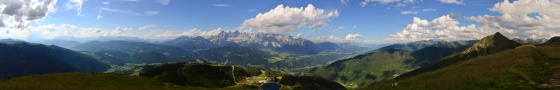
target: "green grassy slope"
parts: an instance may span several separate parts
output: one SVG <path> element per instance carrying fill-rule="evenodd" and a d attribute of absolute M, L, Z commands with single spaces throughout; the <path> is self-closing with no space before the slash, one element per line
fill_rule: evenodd
<path fill-rule="evenodd" d="M 353 58 L 342 60 L 337 61 L 327 66 L 323 67 L 318 67 L 310 70 L 309 72 L 314 73 L 320 75 L 329 79 L 340 83 L 348 87 L 352 87 L 363 86 L 375 82 L 385 80 L 389 80 L 393 78 L 395 74 L 407 72 L 413 70 L 417 68 L 411 63 L 405 63 L 408 62 L 413 62 L 414 60 L 413 56 L 411 55 L 409 51 L 403 50 L 391 49 L 389 50 L 364 55 L 360 55 Z"/>
<path fill-rule="evenodd" d="M 483 38 L 477 42 L 473 45 L 467 48 L 461 52 L 448 56 L 440 60 L 436 63 L 430 64 L 424 67 L 415 70 L 410 72 L 405 73 L 401 75 L 394 79 L 400 79 L 405 78 L 423 73 L 432 71 L 437 70 L 441 68 L 447 67 L 447 66 L 464 60 L 468 60 L 469 59 L 492 54 L 506 50 L 515 48 L 521 45 L 514 41 L 510 40 L 509 39 L 498 32 L 493 35 L 487 36 Z"/>
<path fill-rule="evenodd" d="M 423 73 L 418 75 L 394 81 L 386 82 L 362 89 L 367 89 L 410 90 L 420 90 L 424 89 L 431 90 L 439 90 L 462 89 L 470 90 L 477 89 L 498 89 L 523 90 L 538 89 L 540 84 L 546 84 L 551 77 L 551 73 L 547 64 L 545 64 L 546 54 L 541 50 L 535 49 L 534 46 L 521 46 L 521 47 L 504 51 L 489 55 L 475 58 L 458 62 L 437 70 Z"/>
<path fill-rule="evenodd" d="M 353 58 L 342 60 L 337 61 L 327 66 L 323 67 L 319 67 L 309 70 L 308 72 L 317 74 L 342 84 L 349 88 L 353 88 L 365 86 L 377 82 L 391 80 L 399 75 L 416 69 L 436 62 L 444 57 L 460 51 L 464 49 L 464 47 L 458 48 L 447 48 L 428 47 L 412 52 L 406 50 L 392 49 L 387 49 L 389 50 L 375 52 L 357 56 Z"/>

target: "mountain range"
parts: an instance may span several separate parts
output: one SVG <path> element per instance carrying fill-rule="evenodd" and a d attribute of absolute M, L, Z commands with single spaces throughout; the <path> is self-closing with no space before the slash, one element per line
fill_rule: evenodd
<path fill-rule="evenodd" d="M 264 33 L 248 33 L 236 31 L 223 31 L 218 34 L 206 37 L 206 38 L 200 36 L 194 37 L 182 36 L 169 41 L 159 42 L 161 44 L 170 45 L 180 47 L 189 50 L 208 49 L 227 45 L 234 44 L 246 47 L 251 47 L 260 49 L 264 48 L 273 50 L 279 52 L 284 52 L 300 54 L 316 54 L 320 52 L 327 51 L 342 50 L 343 48 L 339 46 L 334 43 L 328 42 L 312 42 L 312 41 L 300 38 L 296 38 L 289 35 L 276 34 Z"/>

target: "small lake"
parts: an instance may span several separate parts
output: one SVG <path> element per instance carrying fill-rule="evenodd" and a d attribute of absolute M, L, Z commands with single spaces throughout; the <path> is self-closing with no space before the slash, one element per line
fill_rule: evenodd
<path fill-rule="evenodd" d="M 281 90 L 279 89 L 283 86 L 281 84 L 275 83 L 266 83 L 262 85 L 262 89 L 265 90 Z"/>

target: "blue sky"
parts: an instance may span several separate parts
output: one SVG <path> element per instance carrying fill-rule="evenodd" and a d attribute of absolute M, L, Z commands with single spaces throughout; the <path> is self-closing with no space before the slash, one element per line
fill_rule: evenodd
<path fill-rule="evenodd" d="M 87 37 L 110 36 L 131 36 L 152 39 L 170 39 L 183 35 L 209 34 L 214 30 L 230 31 L 235 30 L 251 32 L 282 33 L 290 35 L 313 40 L 322 40 L 336 42 L 381 43 L 395 43 L 429 39 L 444 40 L 452 40 L 475 39 L 498 31 L 505 32 L 506 36 L 518 38 L 548 38 L 556 34 L 558 27 L 554 26 L 547 26 L 539 27 L 538 23 L 556 23 L 559 17 L 557 13 L 544 11 L 542 7 L 526 11 L 516 11 L 515 7 L 510 7 L 505 9 L 500 7 L 514 6 L 519 5 L 531 7 L 531 2 L 550 3 L 549 8 L 559 7 L 558 0 L 531 1 L 527 0 L 516 1 L 492 0 L 330 0 L 326 1 L 312 0 L 31 0 L 32 2 L 18 1 L 21 2 L 47 6 L 46 15 L 37 19 L 23 20 L 29 22 L 29 26 L 21 27 L 15 27 L 19 23 L 25 24 L 25 22 L 16 22 L 17 14 L 2 13 L 4 24 L 0 31 L 4 32 L 0 38 L 13 38 L 27 40 L 42 40 L 55 38 L 61 36 Z M 522 19 L 529 16 L 529 23 L 517 23 L 492 18 L 505 17 L 505 14 L 517 16 Z M 298 12 L 287 13 L 288 9 L 282 13 L 272 13 L 274 8 L 295 9 L 300 8 L 304 9 L 310 6 L 316 7 L 311 11 L 305 10 Z M 10 9 L 1 7 L 15 4 L 8 1 L 1 1 L 0 8 L 4 12 Z M 306 12 L 312 12 L 320 16 L 314 17 L 301 17 Z M 547 21 L 536 17 L 552 16 L 552 21 Z M 537 25 L 527 28 L 514 26 L 522 24 Z M 269 14 L 265 17 L 257 18 L 258 13 Z M 55 1 L 51 4 L 42 4 L 46 1 Z M 277 22 L 273 20 L 287 20 L 284 22 Z M 413 22 L 414 18 L 418 18 L 418 23 Z M 427 24 L 422 24 L 422 20 L 427 21 Z M 279 18 L 282 14 L 286 17 Z M 34 17 L 28 15 L 19 16 Z M 442 22 L 434 22 L 438 19 Z M 185 34 L 197 31 L 193 34 Z M 473 25 L 471 29 L 467 27 Z"/>

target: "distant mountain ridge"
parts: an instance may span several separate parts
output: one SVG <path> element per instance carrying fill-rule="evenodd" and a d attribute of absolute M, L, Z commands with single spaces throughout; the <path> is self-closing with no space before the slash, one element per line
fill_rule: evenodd
<path fill-rule="evenodd" d="M 456 48 L 468 45 L 471 45 L 477 42 L 479 40 L 468 40 L 450 41 L 445 41 L 427 40 L 420 40 L 422 41 L 410 42 L 412 43 L 398 44 L 394 44 L 377 49 L 373 51 L 380 51 L 390 49 L 398 49 L 412 51 L 416 51 L 426 47 L 432 47 L 451 48 Z"/>
<path fill-rule="evenodd" d="M 74 46 L 74 48 L 80 51 L 96 52 L 99 51 L 118 51 L 125 52 L 131 55 L 139 53 L 156 51 L 155 52 L 161 53 L 170 58 L 178 58 L 191 55 L 192 53 L 181 48 L 173 46 L 162 45 L 149 43 L 140 42 L 122 41 L 93 41 L 89 42 Z"/>

